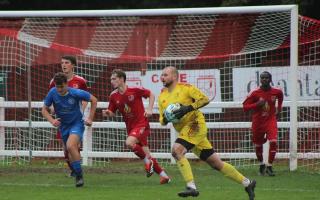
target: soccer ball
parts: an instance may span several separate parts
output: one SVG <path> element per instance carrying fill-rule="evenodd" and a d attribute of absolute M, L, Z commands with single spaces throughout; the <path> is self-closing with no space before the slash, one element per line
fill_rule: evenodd
<path fill-rule="evenodd" d="M 176 110 L 180 109 L 180 104 L 178 103 L 173 103 L 175 104 L 170 104 L 165 110 L 164 114 L 166 118 L 169 122 L 176 123 L 180 120 L 178 119 L 177 119 L 173 113 Z"/>

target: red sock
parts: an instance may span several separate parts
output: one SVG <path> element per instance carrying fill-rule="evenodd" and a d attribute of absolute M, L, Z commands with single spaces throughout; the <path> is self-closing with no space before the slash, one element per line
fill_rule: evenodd
<path fill-rule="evenodd" d="M 263 146 L 261 145 L 258 146 L 257 144 L 255 147 L 255 150 L 258 161 L 262 163 L 263 161 Z"/>
<path fill-rule="evenodd" d="M 64 153 L 64 158 L 66 163 L 67 163 L 70 170 L 73 171 L 73 169 L 71 163 L 69 159 L 69 154 L 67 150 L 65 150 Z"/>
<path fill-rule="evenodd" d="M 269 145 L 269 154 L 268 163 L 271 164 L 272 164 L 275 158 L 275 157 L 277 150 L 277 143 L 275 142 L 270 142 Z"/>
<path fill-rule="evenodd" d="M 160 166 L 159 164 L 155 158 L 151 158 L 151 159 L 153 162 L 154 171 L 158 174 L 160 174 L 163 170 Z"/>
<path fill-rule="evenodd" d="M 132 148 L 132 150 L 140 159 L 144 159 L 146 155 L 143 149 L 141 148 L 143 147 L 138 144 L 134 144 Z"/>

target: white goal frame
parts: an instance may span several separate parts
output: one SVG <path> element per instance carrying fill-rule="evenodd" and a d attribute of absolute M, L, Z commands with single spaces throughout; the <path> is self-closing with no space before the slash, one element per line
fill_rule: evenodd
<path fill-rule="evenodd" d="M 298 124 L 297 117 L 297 108 L 305 103 L 297 101 L 297 93 L 295 89 L 297 85 L 298 47 L 298 5 L 279 5 L 277 6 L 261 6 L 239 7 L 198 8 L 159 9 L 116 10 L 92 10 L 70 11 L 0 11 L 0 18 L 15 17 L 88 17 L 111 16 L 143 16 L 193 14 L 225 14 L 230 13 L 234 14 L 249 13 L 270 12 L 291 11 L 291 23 L 290 27 L 291 31 L 290 48 L 290 75 L 291 79 L 290 88 L 290 93 L 292 98 L 290 102 L 285 102 L 284 106 L 290 107 L 290 122 L 279 122 L 278 127 L 290 127 L 290 152 L 286 154 L 277 153 L 277 157 L 284 158 L 289 158 L 290 162 L 290 170 L 297 170 L 297 159 L 306 155 L 297 155 L 297 127 L 303 127 L 304 123 Z M 15 107 L 28 108 L 29 102 L 7 102 L 2 100 L 0 103 L 0 156 L 27 156 L 31 153 L 27 151 L 12 151 L 4 150 L 4 127 L 51 127 L 50 123 L 46 122 L 18 122 L 6 121 L 4 118 L 4 109 Z M 82 153 L 84 165 L 89 165 L 88 158 L 93 157 L 134 157 L 133 153 L 122 153 L 94 152 L 90 151 L 90 138 L 85 138 L 83 151 Z M 203 110 L 208 111 L 213 108 L 218 107 L 231 107 L 238 108 L 243 106 L 240 102 L 225 103 L 227 102 L 215 103 L 212 102 Z M 34 151 L 31 156 L 56 156 L 63 157 L 62 151 Z M 231 158 L 229 157 L 239 158 L 243 157 L 256 158 L 253 153 L 244 155 L 240 154 L 227 153 L 229 154 L 220 154 L 222 158 Z M 242 122 L 232 122 L 228 123 L 223 123 L 224 126 L 249 128 L 252 123 Z M 95 122 L 92 127 L 110 127 L 115 126 L 124 127 L 123 123 L 118 124 L 105 122 Z M 159 123 L 151 123 L 151 127 L 171 129 L 171 144 L 175 139 L 175 133 L 173 127 L 169 125 L 165 127 L 161 127 Z M 171 158 L 170 152 L 166 153 L 153 153 L 156 158 Z M 42 102 L 32 102 L 30 107 L 39 108 L 42 106 Z M 208 123 L 208 128 L 213 127 L 219 127 L 220 123 Z M 107 107 L 107 102 L 99 102 L 98 107 L 103 108 Z M 91 137 L 87 132 L 91 129 L 86 129 L 85 137 Z M 315 127 L 320 126 L 316 122 Z M 311 106 L 309 101 L 307 106 Z M 190 154 L 188 157 L 192 157 Z"/>

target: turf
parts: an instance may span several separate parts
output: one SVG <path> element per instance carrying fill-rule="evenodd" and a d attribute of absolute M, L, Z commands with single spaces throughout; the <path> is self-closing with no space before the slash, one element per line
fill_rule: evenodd
<path fill-rule="evenodd" d="M 41 168 L 37 167 L 0 167 L 0 200 L 15 200 L 19 199 L 30 200 L 95 200 L 101 199 L 120 200 L 163 200 L 180 199 L 177 195 L 178 192 L 184 189 L 185 184 L 176 166 L 172 165 L 166 166 L 166 170 L 170 175 L 173 181 L 169 184 L 163 185 L 159 185 L 159 178 L 155 173 L 151 178 L 146 178 L 142 166 L 129 163 L 110 164 L 105 167 L 93 168 L 85 168 L 85 186 L 77 189 L 74 185 L 74 179 L 66 176 L 63 168 L 59 167 L 54 168 L 50 167 Z M 256 194 L 256 200 L 309 200 L 319 199 L 320 187 L 320 174 L 295 171 L 296 172 L 290 172 L 283 170 L 278 171 L 275 177 L 262 176 L 258 176 L 255 168 L 241 170 L 245 175 L 257 181 Z M 204 164 L 192 163 L 193 170 L 197 186 L 200 192 L 200 196 L 195 199 L 202 200 L 215 199 L 232 200 L 244 200 L 249 199 L 242 186 L 224 177 L 218 172 L 211 169 Z"/>

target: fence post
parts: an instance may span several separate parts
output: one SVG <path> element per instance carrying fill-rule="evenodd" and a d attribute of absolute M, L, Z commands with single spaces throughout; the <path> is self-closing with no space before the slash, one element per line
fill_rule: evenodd
<path fill-rule="evenodd" d="M 84 166 L 92 166 L 92 159 L 89 158 L 88 152 L 91 152 L 92 150 L 92 127 L 86 126 L 85 129 L 83 137 L 82 152 L 82 162 Z M 85 118 L 89 115 L 90 111 L 90 108 L 91 104 L 89 101 L 85 109 L 84 114 L 84 118 Z"/>
<path fill-rule="evenodd" d="M 2 125 L 0 128 L 0 152 L 5 150 L 5 129 Z M 5 121 L 5 109 L 4 107 L 0 107 L 0 121 Z M 4 97 L 0 97 L 0 102 L 4 102 Z M 0 160 L 3 160 L 4 158 L 4 156 L 0 156 Z"/>

